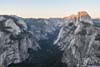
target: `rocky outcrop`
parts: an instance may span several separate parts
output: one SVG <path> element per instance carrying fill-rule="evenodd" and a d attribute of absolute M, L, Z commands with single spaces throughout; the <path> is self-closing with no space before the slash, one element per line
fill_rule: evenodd
<path fill-rule="evenodd" d="M 53 66 L 57 66 L 55 65 L 59 66 L 61 62 L 59 58 L 61 58 L 63 52 L 60 50 L 58 46 L 54 45 L 53 44 L 53 43 L 57 36 L 59 32 L 60 27 L 63 25 L 63 20 L 64 19 L 52 19 L 54 18 L 48 19 L 25 19 L 15 16 L 1 15 L 0 18 L 0 66 L 5 67 L 9 66 L 10 67 L 16 67 L 14 66 L 23 67 L 20 65 L 24 65 L 24 67 L 29 67 L 27 66 L 32 64 L 32 67 L 34 66 L 37 67 L 41 67 L 41 66 L 45 67 L 50 66 L 48 67 Z M 61 21 L 62 23 L 60 23 Z M 54 63 L 55 62 L 57 63 Z"/>
<path fill-rule="evenodd" d="M 0 66 L 5 67 L 12 63 L 19 63 L 26 60 L 27 59 L 29 55 L 28 50 L 30 48 L 36 50 L 38 44 L 36 42 L 35 38 L 33 38 L 32 34 L 28 31 L 27 30 L 27 26 L 24 21 L 20 18 L 15 16 L 16 17 L 10 16 L 2 15 L 4 16 L 0 16 Z M 33 46 L 35 47 L 32 47 Z"/>
<path fill-rule="evenodd" d="M 76 21 L 72 22 L 67 22 L 70 24 L 67 24 L 67 25 L 63 27 L 63 31 L 61 28 L 61 32 L 63 32 L 59 34 L 61 34 L 58 41 L 56 43 L 57 45 L 62 46 L 62 47 L 64 51 L 63 55 L 62 62 L 68 65 L 68 67 L 86 67 L 90 65 L 99 65 L 100 63 L 100 52 L 99 54 L 100 48 L 99 50 L 100 44 L 99 46 L 100 42 L 99 38 L 100 32 L 99 33 L 100 29 L 100 28 L 94 25 L 95 24 L 92 20 L 91 17 L 86 13 L 88 12 L 82 12 L 84 11 L 80 12 L 79 12 L 77 16 L 73 18 L 70 19 L 76 19 Z"/>
<path fill-rule="evenodd" d="M 1 15 L 0 18 L 0 66 L 5 67 L 34 67 L 76 67 L 91 67 L 91 65 L 96 66 L 96 65 L 100 65 L 100 25 L 100 21 L 95 19 L 92 20 L 92 19 L 87 12 L 83 11 L 81 11 L 76 15 L 72 15 L 68 17 L 64 18 L 59 18 L 41 19 L 35 19 L 29 18 L 25 19 L 20 17 L 14 16 Z"/>

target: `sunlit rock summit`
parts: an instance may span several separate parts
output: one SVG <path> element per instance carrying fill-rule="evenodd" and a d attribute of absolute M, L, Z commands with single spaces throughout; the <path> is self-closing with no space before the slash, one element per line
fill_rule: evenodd
<path fill-rule="evenodd" d="M 0 15 L 0 66 L 5 67 L 88 67 L 100 65 L 100 20 L 98 19 L 92 19 L 87 12 L 83 11 L 81 11 L 76 14 L 78 15 L 73 15 L 63 18 L 54 18 L 44 19 L 38 18 L 40 19 L 28 18 L 22 18 L 17 16 L 11 15 L 12 16 L 4 15 Z"/>
<path fill-rule="evenodd" d="M 87 13 L 82 11 L 83 12 L 77 12 L 79 13 L 75 16 L 76 15 L 68 17 L 69 19 L 70 17 L 70 21 L 69 22 L 68 20 L 68 24 L 63 27 L 63 31 L 62 29 L 59 31 L 63 32 L 59 34 L 61 34 L 59 38 L 56 43 L 58 45 L 62 46 L 62 48 L 64 51 L 62 61 L 63 63 L 67 64 L 68 67 L 85 67 L 93 65 L 99 65 L 100 63 L 100 59 L 99 55 L 100 55 L 99 53 L 100 49 L 99 50 L 100 44 L 99 46 L 100 42 L 99 38 L 100 33 L 99 35 L 100 31 L 99 33 L 100 28 L 98 26 L 94 26 L 97 24 L 92 19 Z M 98 21 L 98 24 L 100 24 L 100 21 Z M 73 21 L 71 21 L 71 20 L 75 20 Z"/>

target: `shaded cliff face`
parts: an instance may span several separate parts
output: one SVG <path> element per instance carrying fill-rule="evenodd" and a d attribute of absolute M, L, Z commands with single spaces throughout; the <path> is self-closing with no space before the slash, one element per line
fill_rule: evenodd
<path fill-rule="evenodd" d="M 77 20 L 73 22 L 67 22 L 70 24 L 67 24 L 67 25 L 63 27 L 64 28 L 59 31 L 63 32 L 59 34 L 61 34 L 59 38 L 56 43 L 56 45 L 62 46 L 62 47 L 64 51 L 62 59 L 62 62 L 68 65 L 68 67 L 86 67 L 92 65 L 99 65 L 100 63 L 100 52 L 99 54 L 100 48 L 99 50 L 100 44 L 100 38 L 99 40 L 100 36 L 99 38 L 100 32 L 100 28 L 97 26 L 96 25 L 92 20 L 90 16 L 85 12 L 79 12 L 77 16 L 75 16 L 79 18 L 73 18 Z"/>
<path fill-rule="evenodd" d="M 44 67 L 50 66 L 49 67 L 53 66 L 57 66 L 58 67 L 59 65 L 61 66 L 62 64 L 60 60 L 61 60 L 60 58 L 62 57 L 62 53 L 63 53 L 59 48 L 58 46 L 54 45 L 53 44 L 53 43 L 57 36 L 59 32 L 59 30 L 63 24 L 64 20 L 62 19 L 32 19 L 33 20 L 29 19 L 25 19 L 15 16 L 11 16 L 4 15 L 0 16 L 0 65 L 5 67 L 9 65 L 9 67 L 20 67 L 24 66 L 24 67 L 29 65 L 33 67 L 34 66 L 39 67 L 43 66 Z M 61 22 L 63 23 L 60 23 Z"/>
<path fill-rule="evenodd" d="M 27 26 L 24 21 L 20 18 L 15 16 L 13 17 L 14 16 L 9 16 L 3 15 L 5 16 L 0 16 L 0 65 L 5 67 L 6 66 L 7 66 L 12 63 L 19 63 L 26 60 L 27 59 L 29 55 L 28 50 L 30 48 L 34 50 L 38 49 L 38 44 L 37 44 L 35 39 L 29 31 L 27 31 Z"/>

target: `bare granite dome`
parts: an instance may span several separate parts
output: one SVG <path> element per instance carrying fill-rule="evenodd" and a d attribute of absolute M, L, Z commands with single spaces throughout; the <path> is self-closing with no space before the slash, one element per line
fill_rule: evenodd
<path fill-rule="evenodd" d="M 77 20 L 73 22 L 69 21 L 68 22 L 69 24 L 64 27 L 62 27 L 60 31 L 59 36 L 57 39 L 58 40 L 55 40 L 56 43 L 55 44 L 59 45 L 64 52 L 63 55 L 62 62 L 68 65 L 67 67 L 87 67 L 89 65 L 100 65 L 100 52 L 99 54 L 100 49 L 97 49 L 100 47 L 99 43 L 100 45 L 100 38 L 99 40 L 100 36 L 99 37 L 100 33 L 100 28 L 92 24 L 93 23 L 92 19 L 87 12 L 81 11 L 83 12 L 78 12 L 77 19 L 74 15 L 74 18 L 69 19 L 71 20 L 75 19 Z"/>

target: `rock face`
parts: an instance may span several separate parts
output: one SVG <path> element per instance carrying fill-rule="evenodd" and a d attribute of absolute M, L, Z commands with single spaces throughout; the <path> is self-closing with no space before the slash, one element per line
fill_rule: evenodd
<path fill-rule="evenodd" d="M 68 65 L 68 67 L 87 67 L 89 65 L 99 65 L 100 63 L 100 52 L 99 54 L 100 50 L 99 48 L 100 46 L 100 38 L 99 40 L 100 36 L 99 38 L 100 32 L 100 28 L 93 25 L 96 23 L 93 24 L 93 22 L 90 16 L 85 12 L 79 12 L 77 16 L 76 17 L 78 18 L 73 18 L 71 19 L 76 19 L 76 21 L 72 22 L 67 22 L 70 24 L 67 24 L 64 28 L 63 26 L 63 31 L 61 28 L 61 32 L 63 32 L 59 34 L 61 34 L 58 41 L 56 43 L 57 45 L 62 46 L 62 47 L 64 51 L 63 55 L 62 62 Z"/>
<path fill-rule="evenodd" d="M 9 16 L 3 15 L 5 16 L 0 16 L 0 65 L 5 67 L 12 63 L 19 63 L 27 59 L 29 55 L 28 53 L 28 49 L 31 48 L 35 50 L 37 47 L 38 49 L 38 44 L 36 42 L 35 38 L 33 38 L 32 34 L 28 31 L 27 30 L 27 26 L 24 21 L 20 18 L 11 16 Z M 33 46 L 35 47 L 32 47 Z"/>
<path fill-rule="evenodd" d="M 49 67 L 53 65 L 56 66 L 56 65 L 59 66 L 59 65 L 56 64 L 62 63 L 61 62 L 59 58 L 61 58 L 63 52 L 60 50 L 58 46 L 54 45 L 53 44 L 53 43 L 57 36 L 59 32 L 59 30 L 63 24 L 64 20 L 62 19 L 56 19 L 58 18 L 52 19 L 54 18 L 48 19 L 24 19 L 16 16 L 12 16 L 2 15 L 0 17 L 0 66 L 5 67 L 9 66 L 10 67 L 15 67 L 17 64 L 18 66 L 19 67 L 23 67 L 20 65 L 23 65 L 27 67 L 26 64 L 29 66 L 31 63 L 32 65 L 32 67 L 34 66 L 39 67 L 43 66 L 44 67 L 50 66 Z M 14 64 L 16 65 L 13 66 L 13 64 Z M 54 63 L 55 62 L 57 63 Z"/>
<path fill-rule="evenodd" d="M 100 20 L 94 19 L 91 18 L 87 12 L 83 11 L 81 11 L 76 15 L 72 15 L 68 17 L 64 18 L 59 18 L 41 19 L 35 19 L 29 18 L 25 19 L 20 17 L 14 16 L 1 15 L 0 18 L 0 66 L 5 67 L 92 67 L 98 65 L 100 65 L 100 24 Z"/>

